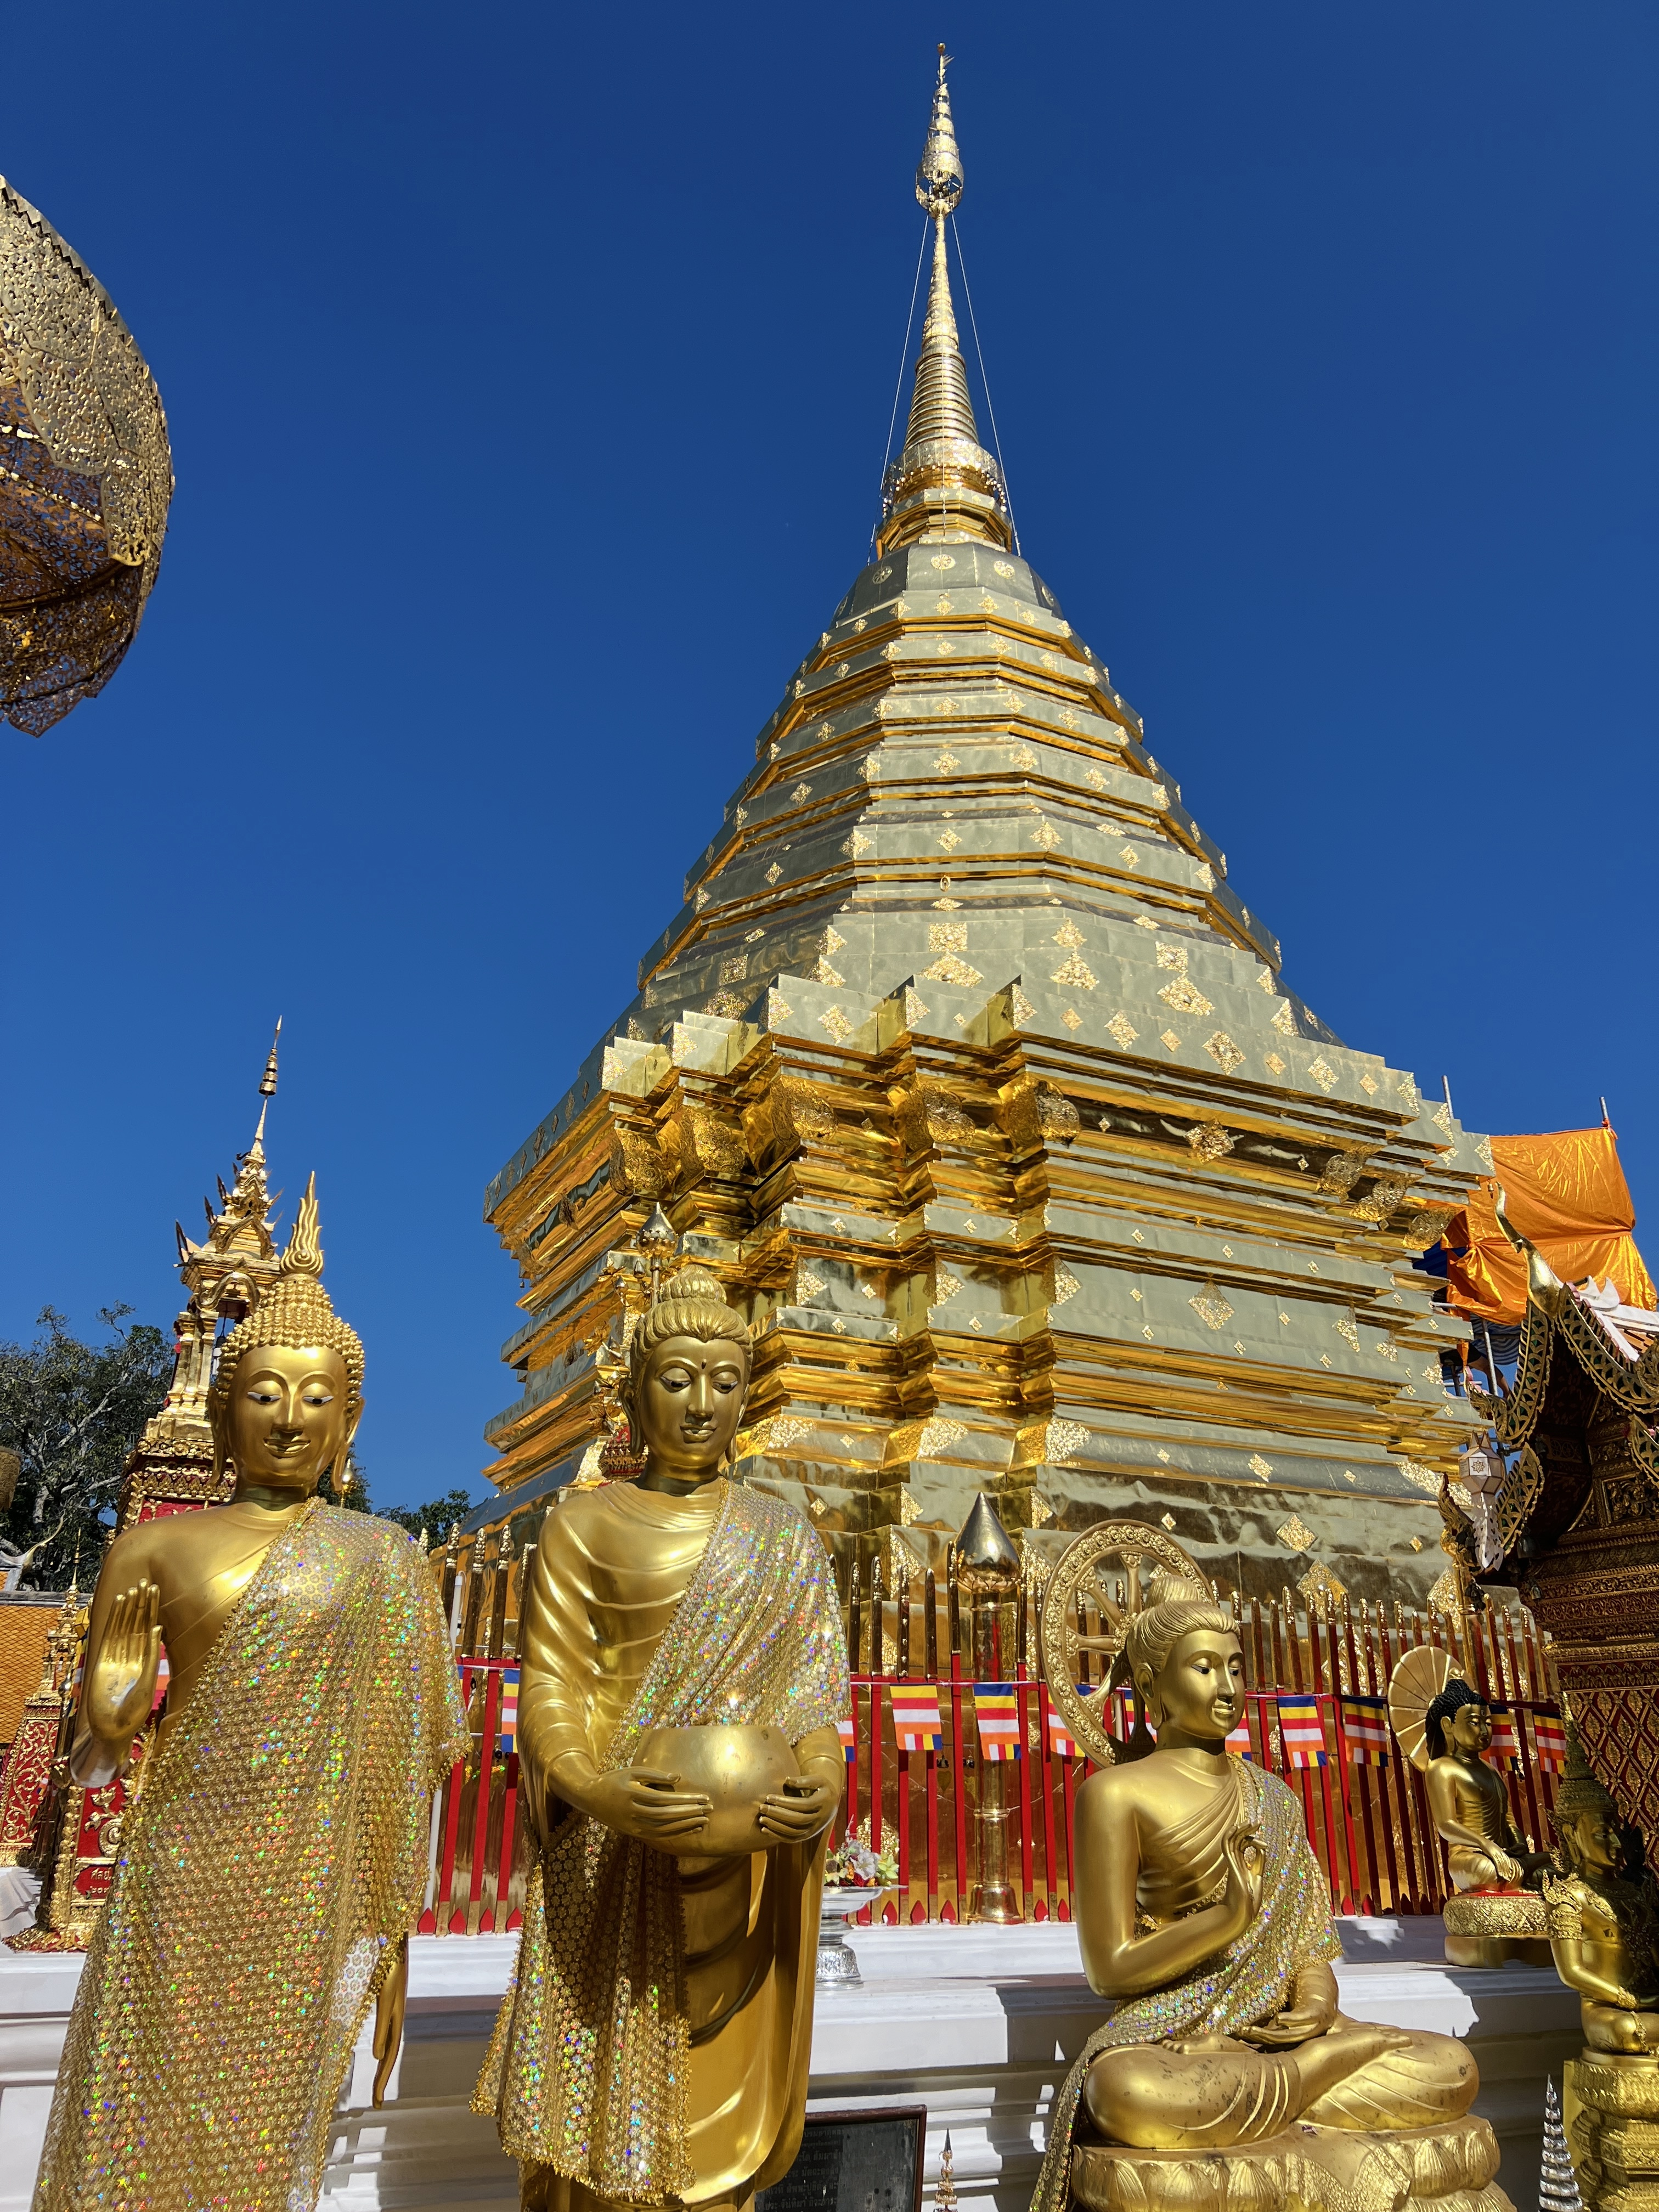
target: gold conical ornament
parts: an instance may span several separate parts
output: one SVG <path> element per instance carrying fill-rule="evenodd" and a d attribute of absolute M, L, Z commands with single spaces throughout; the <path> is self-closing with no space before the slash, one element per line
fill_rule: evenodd
<path fill-rule="evenodd" d="M 903 452 L 889 471 L 884 487 L 884 519 L 877 537 L 880 551 L 936 536 L 943 542 L 973 538 L 1006 550 L 1012 541 L 1000 470 L 979 441 L 951 292 L 945 225 L 960 201 L 965 180 L 945 75 L 948 58 L 941 45 L 932 117 L 915 180 L 916 198 L 935 226 L 932 277 Z"/>
<path fill-rule="evenodd" d="M 1607 1812 L 1622 1828 L 1625 1818 L 1612 1794 L 1595 1774 L 1585 1755 L 1578 1732 L 1570 1713 L 1565 1718 L 1566 1760 L 1551 1815 L 1558 1830 L 1566 1822 L 1587 1811 Z"/>

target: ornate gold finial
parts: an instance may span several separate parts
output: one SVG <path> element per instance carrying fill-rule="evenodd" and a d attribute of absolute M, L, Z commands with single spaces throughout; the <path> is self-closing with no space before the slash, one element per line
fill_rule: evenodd
<path fill-rule="evenodd" d="M 929 129 L 915 179 L 916 198 L 930 217 L 937 222 L 955 210 L 963 191 L 964 173 L 955 135 L 945 74 L 950 58 L 942 42 L 939 47 L 938 78 Z"/>
<path fill-rule="evenodd" d="M 262 1103 L 252 1148 L 262 1154 L 266 1112 L 269 1102 L 276 1093 L 278 1077 L 278 1047 L 282 1026 L 282 1017 L 277 1017 L 273 1041 L 258 1087 Z"/>
<path fill-rule="evenodd" d="M 1012 542 L 1000 471 L 994 458 L 980 445 L 951 293 L 945 223 L 960 201 L 965 179 L 945 73 L 949 58 L 941 45 L 930 125 L 915 176 L 915 196 L 934 226 L 933 271 L 903 453 L 889 470 L 884 483 L 884 515 L 876 542 L 882 553 L 926 537 L 972 538 L 1005 548 Z"/>
<path fill-rule="evenodd" d="M 988 1494 L 982 1491 L 976 1494 L 975 1504 L 954 1544 L 955 1556 L 963 1580 L 971 1588 L 982 1583 L 998 1587 L 1018 1577 L 1020 1558 Z"/>

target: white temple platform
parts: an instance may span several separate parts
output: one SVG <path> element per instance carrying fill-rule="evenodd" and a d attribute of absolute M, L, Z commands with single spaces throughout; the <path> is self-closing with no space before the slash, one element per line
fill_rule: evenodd
<path fill-rule="evenodd" d="M 815 2109 L 925 2104 L 928 2112 L 927 2178 L 931 2191 L 946 2130 L 951 2135 L 957 2191 L 964 2212 L 1026 2212 L 1041 2160 L 1047 2109 L 1068 2064 L 1106 2010 L 1082 1979 L 1074 1929 L 1059 1923 L 1006 1929 L 933 1927 L 850 1930 L 865 1985 L 817 1995 L 810 2097 Z M 499 2212 L 517 2203 L 516 2167 L 498 2149 L 492 2124 L 466 2109 L 517 1938 L 416 1939 L 405 2043 L 384 2108 L 368 2105 L 374 2069 L 365 2034 L 343 2096 L 323 2203 L 328 2212 L 444 2207 L 453 2212 Z M 1545 2083 L 1580 2046 L 1577 2000 L 1547 1970 L 1514 1966 L 1486 1972 L 1446 1966 L 1438 1919 L 1344 1921 L 1345 1959 L 1337 1968 L 1344 2010 L 1352 2016 L 1454 2034 L 1470 2044 L 1482 2075 L 1475 2110 L 1492 2121 L 1504 2150 L 1499 2180 L 1521 2212 L 1536 2212 Z M 80 1958 L 0 1952 L 0 2212 L 27 2212 Z"/>

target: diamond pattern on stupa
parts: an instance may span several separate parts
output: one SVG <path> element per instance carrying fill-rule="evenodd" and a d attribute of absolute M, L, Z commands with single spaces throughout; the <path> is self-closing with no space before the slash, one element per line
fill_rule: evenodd
<path fill-rule="evenodd" d="M 1076 632 L 1049 584 L 1015 550 L 999 467 L 979 443 L 951 306 L 945 226 L 962 173 L 942 82 L 917 189 L 936 226 L 932 286 L 904 452 L 885 477 L 876 552 L 792 674 L 672 918 L 640 962 L 637 996 L 486 1195 L 486 1214 L 520 1265 L 527 1321 L 504 1349 L 521 1395 L 488 1426 L 503 1513 L 544 1497 L 588 1461 L 602 1423 L 593 1357 L 614 1321 L 605 1257 L 657 1203 L 751 1318 L 757 1357 L 741 1473 L 790 1488 L 824 1529 L 959 1525 L 977 1490 L 992 1490 L 1004 1520 L 1057 1542 L 1101 1514 L 1172 1515 L 1180 1540 L 1212 1573 L 1267 1595 L 1317 1557 L 1357 1595 L 1420 1597 L 1443 1562 L 1435 1495 L 1474 1418 L 1442 1373 L 1465 1331 L 1411 1267 L 1491 1156 L 1409 1073 L 1343 1043 L 1283 977 L 1278 937 L 1242 896 L 1100 654 Z"/>

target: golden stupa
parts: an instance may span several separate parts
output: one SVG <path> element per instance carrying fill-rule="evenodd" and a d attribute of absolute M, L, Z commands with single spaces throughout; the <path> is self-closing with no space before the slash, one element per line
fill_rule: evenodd
<path fill-rule="evenodd" d="M 1442 1367 L 1466 1332 L 1412 1267 L 1490 1156 L 1411 1075 L 1341 1042 L 1282 978 L 1279 939 L 1229 884 L 1224 854 L 1193 818 L 1108 669 L 1016 547 L 1000 469 L 980 440 L 952 309 L 948 226 L 963 179 L 942 64 L 916 192 L 934 225 L 932 280 L 903 453 L 885 475 L 876 547 L 755 740 L 755 763 L 686 878 L 683 904 L 640 963 L 638 996 L 487 1192 L 485 1212 L 523 1271 L 525 1322 L 503 1350 L 520 1395 L 488 1427 L 504 1519 L 597 1462 L 604 1408 L 598 1373 L 619 1296 L 605 1260 L 659 1204 L 753 1322 L 757 1364 L 741 1468 L 802 1496 L 825 1532 L 921 1522 L 954 1529 L 981 1489 L 1010 1527 L 1074 1528 L 1105 1513 L 1162 1522 L 1208 1572 L 1265 1594 L 1295 1578 L 1419 1601 L 1443 1565 L 1437 1496 L 1474 1418 Z"/>

